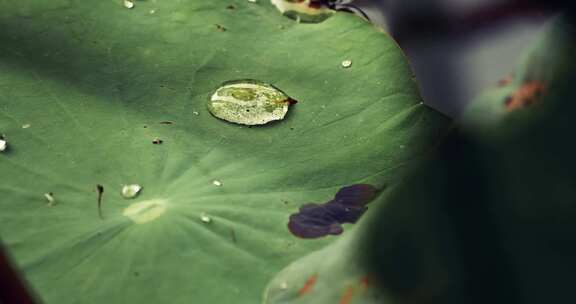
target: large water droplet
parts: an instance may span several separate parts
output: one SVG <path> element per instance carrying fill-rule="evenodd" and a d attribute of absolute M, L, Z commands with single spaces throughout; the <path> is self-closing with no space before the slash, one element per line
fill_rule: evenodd
<path fill-rule="evenodd" d="M 321 1 L 301 0 L 271 0 L 272 4 L 274 4 L 281 13 L 286 16 L 299 22 L 310 23 L 316 23 L 321 22 L 328 18 L 334 14 L 334 10 L 330 9 L 327 5 L 320 2 Z"/>
<path fill-rule="evenodd" d="M 248 125 L 262 125 L 272 121 L 283 120 L 291 104 L 296 102 L 283 92 L 269 84 L 254 80 L 239 80 L 225 83 L 213 93 L 208 104 L 208 109 L 213 116 L 234 123 Z"/>

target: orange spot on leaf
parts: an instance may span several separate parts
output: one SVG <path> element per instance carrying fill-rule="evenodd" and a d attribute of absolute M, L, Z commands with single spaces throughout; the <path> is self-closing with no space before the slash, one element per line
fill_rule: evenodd
<path fill-rule="evenodd" d="M 545 84 L 537 81 L 532 81 L 524 84 L 509 96 L 505 100 L 505 106 L 508 111 L 517 110 L 515 109 L 526 107 L 534 103 L 539 102 L 545 92 L 547 88 Z"/>
<path fill-rule="evenodd" d="M 352 287 L 348 287 L 340 299 L 340 300 L 339 304 L 350 304 L 354 295 L 354 290 Z"/>
<path fill-rule="evenodd" d="M 313 288 L 316 283 L 317 279 L 317 274 L 313 274 L 315 275 L 310 276 L 304 284 L 302 288 L 299 290 L 298 295 L 301 296 L 302 296 L 312 291 Z"/>

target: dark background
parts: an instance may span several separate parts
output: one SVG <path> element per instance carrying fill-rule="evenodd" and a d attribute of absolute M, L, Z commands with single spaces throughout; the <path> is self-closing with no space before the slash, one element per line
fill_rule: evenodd
<path fill-rule="evenodd" d="M 374 23 L 382 26 L 392 33 L 406 53 L 415 72 L 425 102 L 435 108 L 453 117 L 458 117 L 466 105 L 485 90 L 496 85 L 498 81 L 508 75 L 520 60 L 523 53 L 532 43 L 547 21 L 556 14 L 564 4 L 560 2 L 548 1 L 494 0 L 358 0 L 353 2 L 365 11 Z"/>

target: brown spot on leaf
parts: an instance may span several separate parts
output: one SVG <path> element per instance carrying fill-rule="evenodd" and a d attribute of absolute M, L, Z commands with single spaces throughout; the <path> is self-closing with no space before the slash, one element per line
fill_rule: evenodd
<path fill-rule="evenodd" d="M 291 215 L 289 218 L 288 228 L 291 233 L 297 237 L 310 239 L 323 237 L 329 235 L 340 235 L 343 231 L 342 224 L 347 223 L 355 224 L 368 208 L 366 205 L 375 198 L 378 191 L 374 186 L 367 184 L 356 184 L 339 189 L 332 200 L 322 204 L 310 203 L 302 205 L 297 213 Z"/>
<path fill-rule="evenodd" d="M 367 275 L 361 278 L 360 279 L 360 285 L 363 289 L 367 289 L 370 285 L 370 277 Z"/>
<path fill-rule="evenodd" d="M 541 82 L 537 81 L 530 81 L 525 83 L 519 88 L 505 99 L 504 103 L 507 110 L 512 111 L 517 109 L 526 107 L 539 102 L 545 93 L 547 89 L 546 85 Z"/>
<path fill-rule="evenodd" d="M 499 87 L 503 87 L 513 82 L 513 76 L 510 74 L 503 78 L 498 81 L 498 85 Z"/>
<path fill-rule="evenodd" d="M 351 286 L 347 288 L 344 293 L 340 299 L 339 304 L 350 304 L 352 300 L 354 295 L 354 290 Z"/>
<path fill-rule="evenodd" d="M 300 297 L 305 295 L 306 294 L 310 293 L 313 289 L 313 288 L 316 283 L 318 275 L 316 274 L 314 274 L 307 279 L 303 286 L 298 292 L 298 294 Z"/>

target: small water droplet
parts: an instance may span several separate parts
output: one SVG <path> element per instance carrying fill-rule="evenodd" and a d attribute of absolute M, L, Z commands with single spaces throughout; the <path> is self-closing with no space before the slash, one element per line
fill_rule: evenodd
<path fill-rule="evenodd" d="M 22 127 L 23 129 L 27 129 L 31 127 L 31 124 L 26 124 L 22 125 Z"/>
<path fill-rule="evenodd" d="M 5 135 L 0 135 L 0 152 L 2 152 L 6 151 L 8 147 L 8 143 L 5 137 Z"/>
<path fill-rule="evenodd" d="M 252 3 L 256 3 L 259 1 L 255 0 L 248 0 L 248 2 Z"/>
<path fill-rule="evenodd" d="M 274 121 L 283 119 L 288 111 L 290 105 L 296 103 L 296 101 L 277 88 L 269 84 L 254 80 L 239 80 L 226 82 L 213 93 L 208 104 L 208 109 L 213 116 L 234 123 L 248 125 L 262 125 Z"/>
<path fill-rule="evenodd" d="M 343 60 L 341 64 L 343 68 L 350 68 L 352 65 L 352 60 Z"/>
<path fill-rule="evenodd" d="M 54 194 L 51 192 L 47 193 L 45 193 L 44 196 L 48 203 L 47 205 L 50 207 L 54 205 L 55 203 L 55 201 Z"/>
<path fill-rule="evenodd" d="M 154 9 L 152 9 L 148 12 L 151 14 L 155 14 L 156 12 L 156 10 Z"/>
<path fill-rule="evenodd" d="M 219 187 L 223 185 L 221 181 L 217 180 L 215 180 L 211 183 L 214 183 L 212 184 Z"/>
<path fill-rule="evenodd" d="M 124 198 L 129 199 L 135 198 L 139 194 L 142 189 L 142 188 L 140 185 L 136 184 L 132 184 L 128 185 L 124 185 L 122 189 L 121 193 Z"/>
<path fill-rule="evenodd" d="M 132 9 L 135 5 L 135 3 L 133 1 L 129 0 L 124 0 L 123 3 L 124 7 L 129 8 L 127 9 Z"/>
<path fill-rule="evenodd" d="M 400 145 L 400 148 L 403 149 L 406 147 L 404 145 Z"/>
<path fill-rule="evenodd" d="M 205 223 L 211 223 L 212 221 L 212 220 L 206 213 L 202 213 L 200 216 L 201 221 Z"/>
<path fill-rule="evenodd" d="M 193 111 L 193 114 L 197 116 L 199 115 L 199 112 L 197 111 Z"/>

